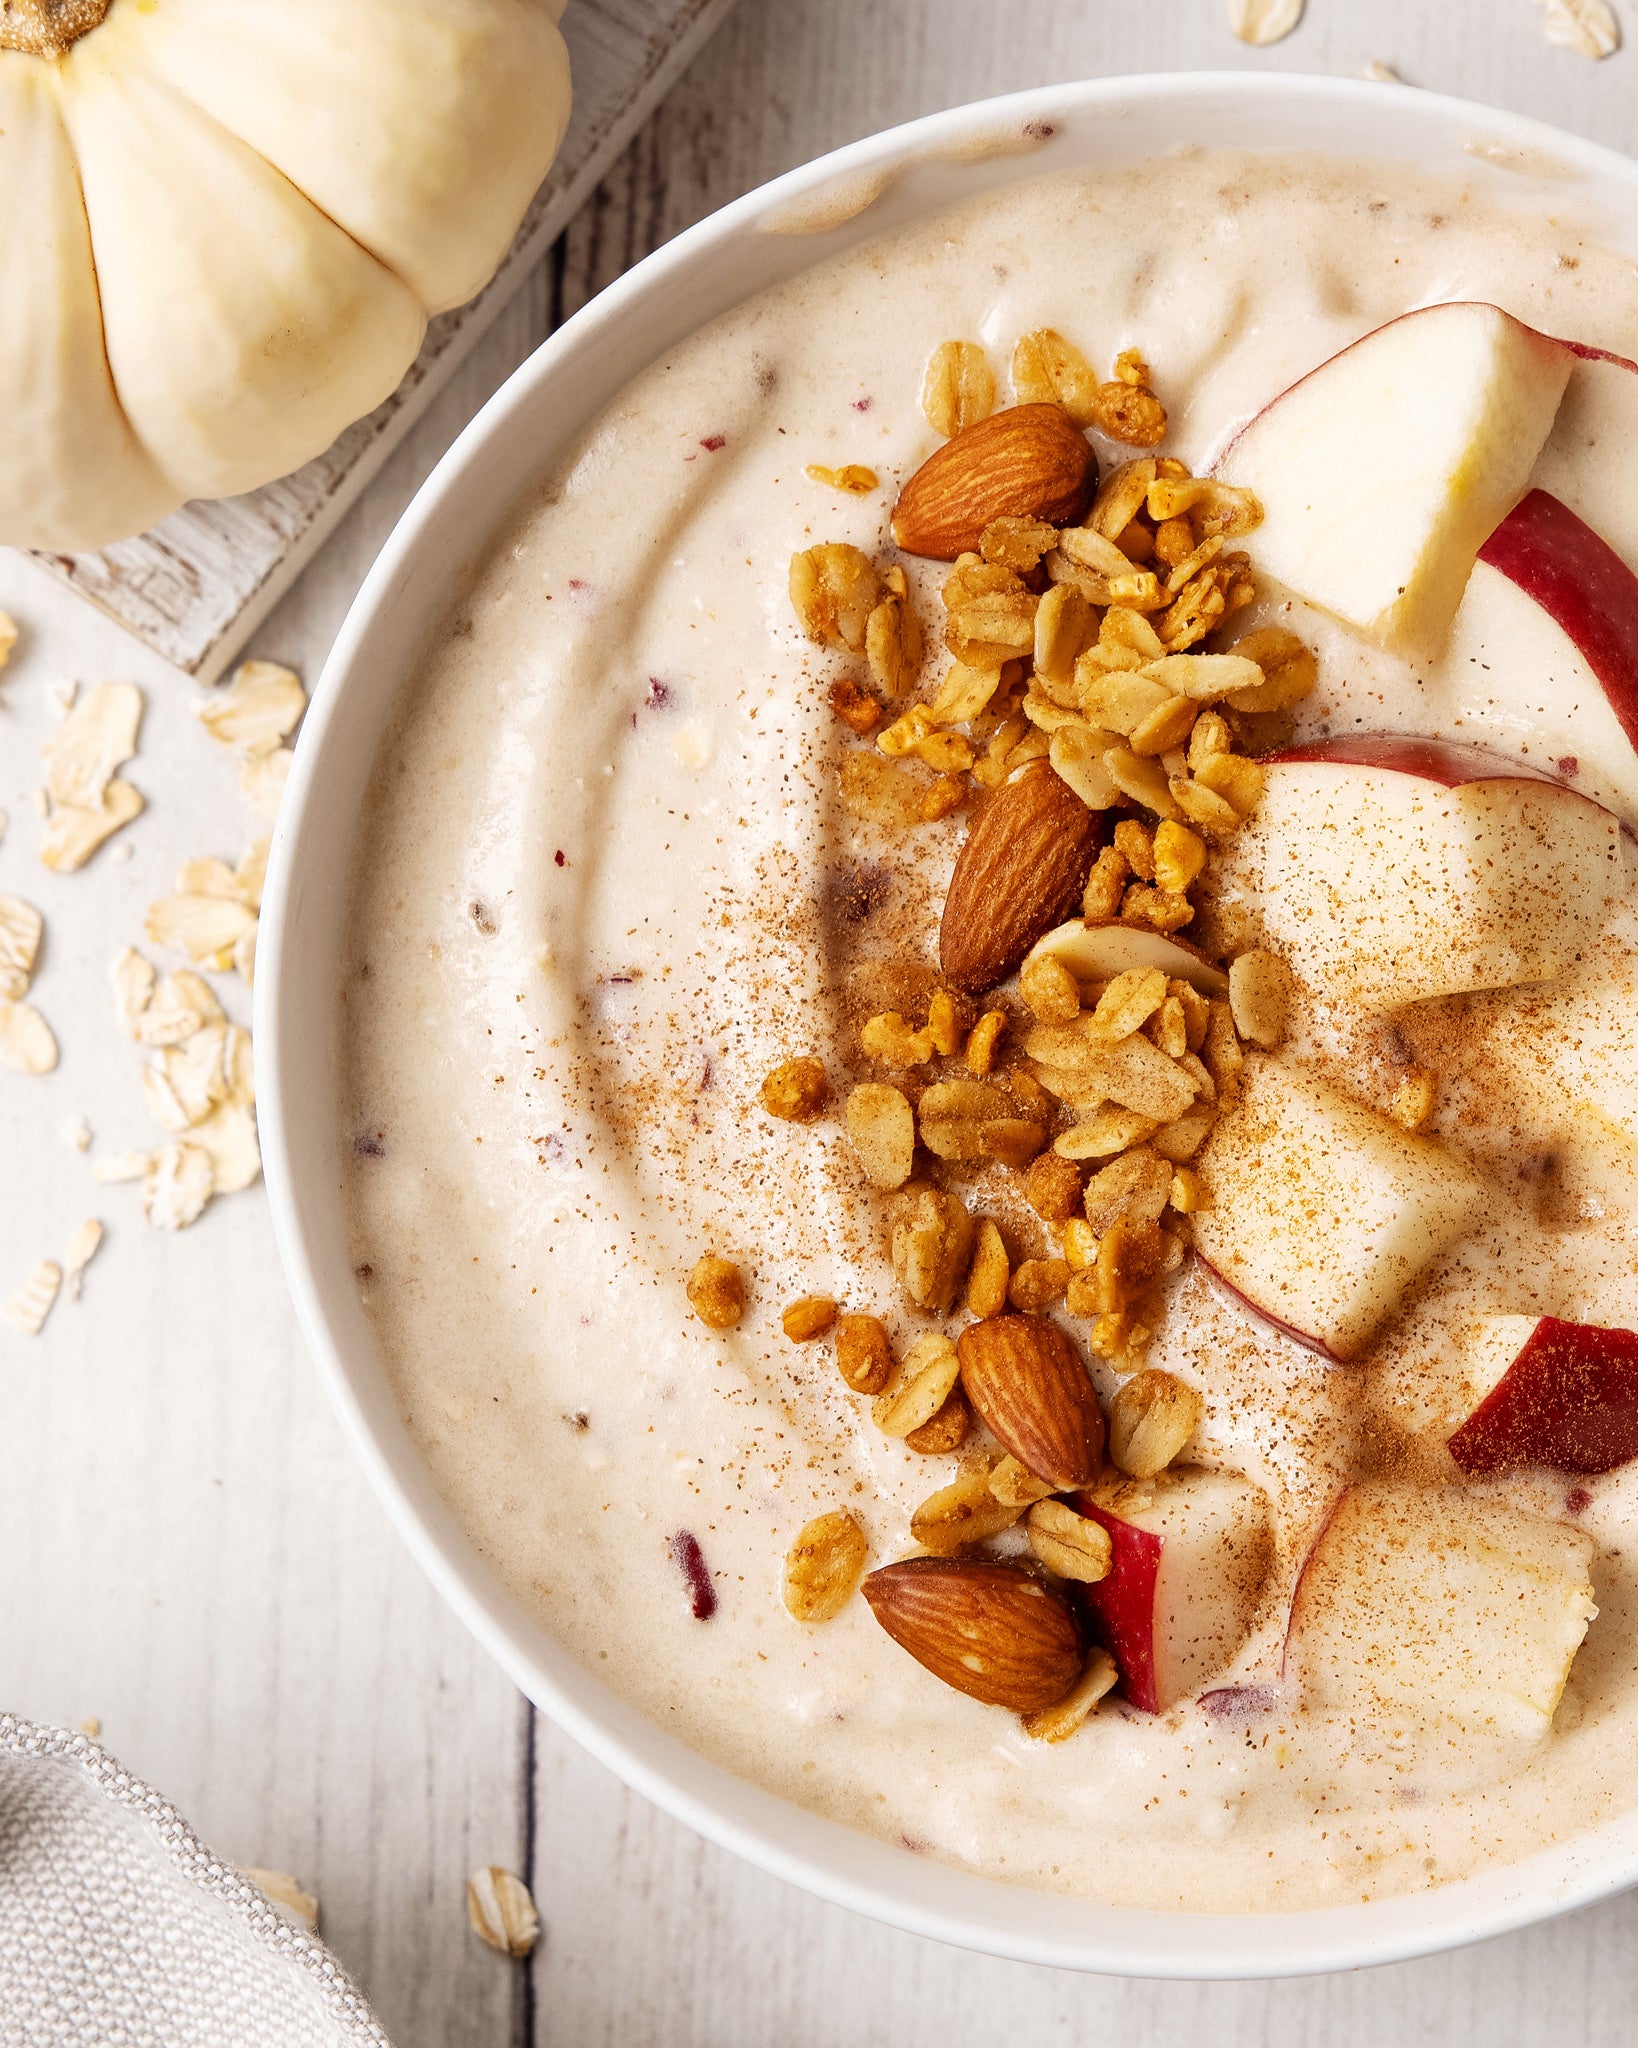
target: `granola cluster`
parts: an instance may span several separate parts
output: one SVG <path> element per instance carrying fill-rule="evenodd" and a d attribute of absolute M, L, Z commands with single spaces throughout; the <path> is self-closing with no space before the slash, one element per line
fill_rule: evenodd
<path fill-rule="evenodd" d="M 1280 744 L 1317 677 L 1313 653 L 1278 627 L 1230 636 L 1257 589 L 1243 541 L 1262 517 L 1254 496 L 1148 451 L 1089 474 L 1078 519 L 1009 510 L 966 527 L 960 467 L 947 464 L 928 518 L 934 529 L 978 532 L 925 592 L 904 562 L 825 542 L 792 558 L 790 600 L 809 639 L 863 662 L 830 683 L 830 705 L 852 735 L 840 753 L 841 800 L 850 813 L 896 830 L 969 811 L 968 859 L 993 804 L 1035 801 L 1048 774 L 1093 815 L 1078 881 L 1080 919 L 1030 923 L 1032 875 L 1017 878 L 1028 936 L 1015 982 L 955 974 L 944 930 L 945 981 L 912 1011 L 882 1008 L 860 1022 L 841 1107 L 862 1179 L 891 1199 L 885 1248 L 915 1336 L 901 1347 L 883 1320 L 809 1297 L 786 1308 L 783 1327 L 794 1342 L 832 1333 L 838 1371 L 880 1432 L 922 1455 L 960 1458 L 959 1468 L 912 1515 L 919 1555 L 961 1559 L 999 1540 L 1047 1582 L 1096 1582 L 1110 1571 L 1110 1535 L 1082 1506 L 1090 1488 L 1153 1480 L 1181 1456 L 1202 1419 L 1200 1393 L 1142 1360 L 1209 1193 L 1191 1164 L 1237 1084 L 1245 1046 L 1281 1042 L 1291 981 L 1282 961 L 1258 949 L 1224 962 L 1172 939 L 1193 925 L 1212 856 L 1256 810 L 1264 778 L 1256 756 Z M 1044 500 L 1073 498 L 1076 460 L 1061 461 L 1062 417 L 1131 448 L 1155 450 L 1168 423 L 1141 356 L 1127 351 L 1103 381 L 1071 341 L 1048 329 L 1020 339 L 1010 369 L 1018 407 L 1055 408 L 1057 442 L 1024 421 L 1011 470 L 997 454 L 997 378 L 976 343 L 946 342 L 928 364 L 921 405 L 952 451 L 977 428 L 988 434 L 976 500 L 999 474 L 1014 501 L 1036 445 Z M 965 1331 L 1066 1315 L 1122 1382 L 1097 1425 L 1089 1488 L 1000 1442 L 965 1359 Z M 785 1604 L 804 1622 L 838 1614 L 865 1571 L 869 1547 L 856 1516 L 836 1511 L 803 1530 L 786 1560 Z M 766 1076 L 761 1103 L 771 1116 L 808 1123 L 827 1110 L 833 1079 L 806 1053 Z M 1116 1680 L 1109 1657 L 1095 1649 L 1062 1699 L 1024 1724 L 1048 1740 L 1073 1732 Z M 975 916 L 991 916 L 1012 878 L 993 847 Z M 1029 1379 L 1029 1344 L 1014 1361 L 1047 1429 L 1065 1423 Z M 703 1321 L 725 1328 L 702 1285 L 704 1262 L 689 1293 Z"/>

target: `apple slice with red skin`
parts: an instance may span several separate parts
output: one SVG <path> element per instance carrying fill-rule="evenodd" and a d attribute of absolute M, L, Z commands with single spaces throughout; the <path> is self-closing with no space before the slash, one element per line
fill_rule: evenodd
<path fill-rule="evenodd" d="M 1320 740 L 1266 758 L 1264 795 L 1244 840 L 1261 871 L 1264 924 L 1270 940 L 1304 981 L 1324 994 L 1378 1010 L 1441 996 L 1556 979 L 1588 948 L 1620 898 L 1623 882 L 1619 820 L 1601 805 L 1547 776 L 1479 748 L 1411 735 L 1369 734 Z"/>
<path fill-rule="evenodd" d="M 1429 659 L 1443 647 L 1480 547 L 1522 494 L 1553 423 L 1566 382 L 1578 359 L 1638 367 L 1607 351 L 1546 336 L 1491 304 L 1459 301 L 1415 309 L 1362 336 L 1276 396 L 1235 435 L 1214 466 L 1224 480 L 1255 491 L 1265 512 L 1256 544 L 1258 568 L 1406 659 Z"/>
<path fill-rule="evenodd" d="M 1080 1588 L 1120 1670 L 1126 1697 L 1143 1712 L 1163 1713 L 1229 1664 L 1250 1631 L 1272 1557 L 1272 1524 L 1268 1500 L 1259 1488 L 1238 1474 L 1176 1467 L 1151 1481 L 1139 1481 L 1076 1498 L 1077 1508 L 1108 1531 L 1112 1566 L 1104 1579 Z"/>
<path fill-rule="evenodd" d="M 1298 1341 L 1341 1362 L 1354 1358 L 1392 1317 L 1432 1264 L 1478 1219 L 1486 1204 L 1485 1186 L 1435 1139 L 1416 1136 L 1293 1060 L 1248 1058 L 1237 1103 L 1218 1120 L 1198 1164 L 1212 1202 L 1193 1216 L 1196 1252 L 1207 1270 L 1259 1316 Z"/>
<path fill-rule="evenodd" d="M 1207 997 L 1225 997 L 1228 990 L 1228 975 L 1197 948 L 1170 935 L 1117 920 L 1089 920 L 1077 918 L 1056 926 L 1034 944 L 1024 964 L 1043 957 L 1055 958 L 1080 981 L 1107 981 L 1128 970 L 1158 968 L 1171 979 L 1183 981 Z"/>
<path fill-rule="evenodd" d="M 1310 1549 L 1294 1589 L 1285 1648 L 1284 1677 L 1305 1709 L 1412 1727 L 1459 1727 L 1475 1733 L 1539 1741 L 1547 1734 L 1572 1662 L 1596 1611 L 1588 1574 L 1594 1547 L 1586 1532 L 1512 1507 L 1493 1495 L 1464 1488 L 1367 1483 L 1343 1490 Z"/>
<path fill-rule="evenodd" d="M 1445 651 L 1425 677 L 1429 695 L 1442 723 L 1493 733 L 1499 745 L 1523 744 L 1589 793 L 1612 798 L 1628 821 L 1638 820 L 1638 576 L 1605 540 L 1557 498 L 1535 488 L 1510 511 L 1481 547 Z"/>
<path fill-rule="evenodd" d="M 1547 1317 L 1508 1315 L 1480 1318 L 1460 1334 L 1454 1354 L 1434 1362 L 1412 1361 L 1401 1367 L 1382 1397 L 1389 1412 L 1414 1434 L 1444 1447 L 1457 1470 L 1478 1479 L 1534 1466 L 1587 1475 L 1603 1474 L 1638 1458 L 1638 1332 Z"/>

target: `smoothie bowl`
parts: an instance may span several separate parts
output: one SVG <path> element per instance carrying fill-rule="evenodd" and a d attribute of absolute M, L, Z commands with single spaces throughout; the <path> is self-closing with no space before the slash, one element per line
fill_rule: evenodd
<path fill-rule="evenodd" d="M 1631 1215 L 1638 1114 L 1638 950 L 1624 852 L 1638 803 L 1638 515 L 1623 484 L 1638 442 L 1638 172 L 1607 153 L 1456 102 L 1334 81 L 1195 78 L 1072 86 L 931 118 L 793 174 L 690 231 L 602 296 L 519 371 L 444 459 L 373 569 L 319 687 L 275 843 L 258 995 L 266 1156 L 280 1242 L 312 1349 L 371 1477 L 430 1574 L 528 1693 L 640 1791 L 769 1870 L 914 1930 L 1031 1960 L 1148 1974 L 1257 1976 L 1398 1958 L 1527 1923 L 1638 1877 L 1638 1820 L 1624 1765 L 1638 1721 L 1638 1278 Z"/>

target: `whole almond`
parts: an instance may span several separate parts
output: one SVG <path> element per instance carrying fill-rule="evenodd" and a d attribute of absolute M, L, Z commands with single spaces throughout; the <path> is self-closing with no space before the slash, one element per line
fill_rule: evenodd
<path fill-rule="evenodd" d="M 1060 1699 L 1078 1678 L 1083 1654 L 1082 1629 L 1069 1606 L 1027 1571 L 1009 1565 L 965 1559 L 926 1557 L 905 1560 L 870 1573 L 861 1589 L 877 1621 L 895 1641 L 935 1676 L 970 1697 L 1022 1713 L 1038 1711 Z"/>
<path fill-rule="evenodd" d="M 984 530 L 999 517 L 1039 518 L 1059 526 L 1076 523 L 1090 502 L 1098 481 L 1095 452 L 1066 412 L 1052 403 L 1015 406 L 969 426 L 937 449 L 904 485 L 893 512 L 892 527 L 895 542 L 908 553 L 945 560 L 979 549 Z"/>
<path fill-rule="evenodd" d="M 1100 1471 L 1105 1435 L 1104 1415 L 1086 1368 L 1064 1330 L 1044 1317 L 1031 1314 L 994 1316 L 968 1326 L 957 1341 L 962 1383 L 971 1405 L 994 1436 L 1028 1471 L 1058 1490 L 1091 1484 Z"/>
<path fill-rule="evenodd" d="M 946 981 L 967 994 L 978 994 L 996 985 L 1016 967 L 1037 939 L 1070 916 L 1078 905 L 1092 856 L 1102 835 L 1102 815 L 1090 810 L 1045 761 L 1040 761 L 996 792 L 984 806 L 958 857 L 945 902 L 940 933 L 940 960 Z"/>

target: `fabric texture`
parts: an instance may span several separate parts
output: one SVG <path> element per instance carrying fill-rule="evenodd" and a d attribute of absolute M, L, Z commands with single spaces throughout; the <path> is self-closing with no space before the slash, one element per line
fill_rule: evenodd
<path fill-rule="evenodd" d="M 391 2048 L 361 1993 L 319 1940 L 281 1917 L 254 1883 L 210 1853 L 166 1800 L 83 1735 L 0 1714 L 0 2043 L 5 2048 L 266 2048 Z"/>

